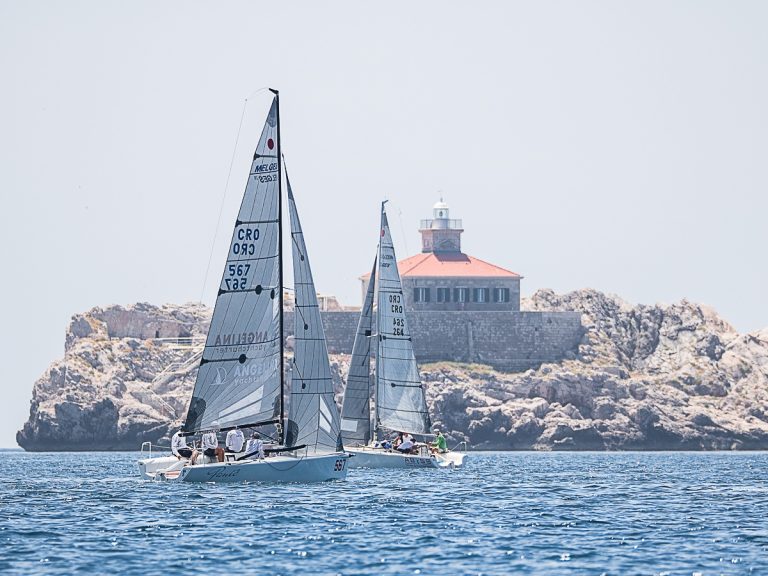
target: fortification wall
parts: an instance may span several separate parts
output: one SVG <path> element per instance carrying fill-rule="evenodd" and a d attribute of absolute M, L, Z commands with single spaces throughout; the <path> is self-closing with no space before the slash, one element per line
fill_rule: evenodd
<path fill-rule="evenodd" d="M 408 313 L 416 356 L 420 362 L 450 361 L 487 364 L 501 370 L 522 371 L 536 367 L 543 363 L 560 361 L 571 352 L 576 352 L 583 334 L 580 312 L 498 311 L 412 311 Z M 85 337 L 99 328 L 105 337 L 164 338 L 188 337 L 194 334 L 204 334 L 208 323 L 206 310 L 201 308 L 193 314 L 164 314 L 163 310 L 144 304 L 138 304 L 128 309 L 116 306 L 108 309 L 95 309 L 92 313 L 93 318 L 104 323 L 100 328 L 79 315 L 73 318 L 67 342 L 68 347 L 76 337 Z M 322 315 L 329 353 L 351 353 L 359 317 L 359 312 L 326 311 Z M 293 335 L 294 312 L 286 312 L 284 323 L 284 336 Z"/>
<path fill-rule="evenodd" d="M 536 367 L 543 363 L 561 361 L 568 353 L 576 351 L 583 335 L 580 313 L 574 312 L 499 312 L 413 311 L 407 314 L 412 333 L 415 352 L 418 362 L 450 361 L 483 363 L 502 370 L 521 371 Z M 329 353 L 351 353 L 359 315 L 357 312 L 322 312 Z M 293 334 L 293 313 L 286 313 L 284 328 L 286 337 Z"/>

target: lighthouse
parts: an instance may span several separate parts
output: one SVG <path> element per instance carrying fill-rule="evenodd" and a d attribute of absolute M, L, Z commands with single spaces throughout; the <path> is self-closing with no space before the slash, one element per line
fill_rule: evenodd
<path fill-rule="evenodd" d="M 432 219 L 421 220 L 420 227 L 420 232 L 422 236 L 422 253 L 461 253 L 462 220 L 451 220 L 448 206 L 440 197 L 440 201 L 433 205 L 433 215 Z"/>

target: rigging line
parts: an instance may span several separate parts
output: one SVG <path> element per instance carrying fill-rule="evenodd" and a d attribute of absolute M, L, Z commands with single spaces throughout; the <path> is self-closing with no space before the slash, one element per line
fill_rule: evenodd
<path fill-rule="evenodd" d="M 215 244 L 218 233 L 229 184 L 239 141 L 245 113 L 247 108 L 248 98 L 246 98 L 243 103 L 240 120 L 232 153 L 229 168 L 221 201 L 213 239 L 210 252 L 200 296 L 200 303 L 202 304 L 206 285 L 214 252 Z"/>

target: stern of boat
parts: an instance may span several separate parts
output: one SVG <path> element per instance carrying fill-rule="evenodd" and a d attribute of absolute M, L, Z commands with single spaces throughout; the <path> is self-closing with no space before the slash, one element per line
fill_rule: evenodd
<path fill-rule="evenodd" d="M 148 480 L 167 479 L 164 477 L 161 478 L 161 473 L 179 469 L 186 463 L 173 456 L 154 456 L 151 442 L 143 442 L 141 452 L 141 458 L 137 461 L 140 477 L 144 480 Z"/>

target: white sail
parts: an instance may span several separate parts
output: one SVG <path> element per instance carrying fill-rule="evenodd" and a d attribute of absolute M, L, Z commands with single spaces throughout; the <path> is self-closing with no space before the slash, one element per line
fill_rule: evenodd
<path fill-rule="evenodd" d="M 354 444 L 365 445 L 371 440 L 370 405 L 370 360 L 374 291 L 376 276 L 377 260 L 375 259 L 357 328 L 342 406 L 341 417 L 341 432 L 344 443 L 349 446 Z"/>
<path fill-rule="evenodd" d="M 184 427 L 185 432 L 193 433 L 210 428 L 216 420 L 223 429 L 276 421 L 280 414 L 281 359 L 279 253 L 279 197 L 280 164 L 278 156 L 278 103 L 275 97 L 271 107 L 255 152 L 247 185 L 235 225 L 198 374 Z"/>
<path fill-rule="evenodd" d="M 342 450 L 338 409 L 335 400 L 325 337 L 305 242 L 290 183 L 286 178 L 287 184 L 292 237 L 295 304 L 294 360 L 291 369 L 291 394 L 285 444 L 289 446 L 306 445 L 318 452 L 333 452 Z"/>
<path fill-rule="evenodd" d="M 393 430 L 421 434 L 428 433 L 430 425 L 424 390 L 420 378 L 411 340 L 411 334 L 407 322 L 401 280 L 397 266 L 397 261 L 385 210 L 382 203 L 378 267 L 377 329 L 378 333 L 376 368 L 376 395 L 377 425 Z"/>

